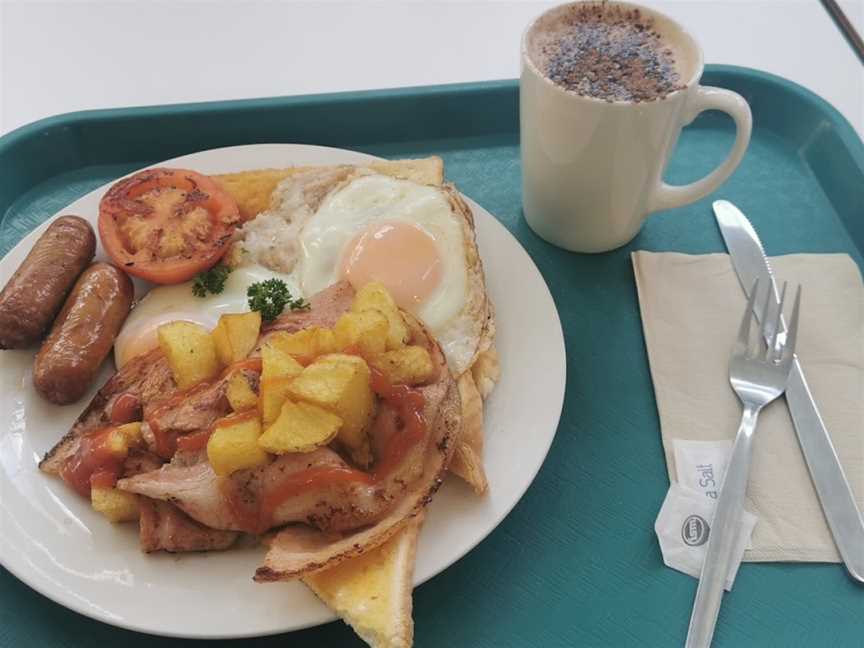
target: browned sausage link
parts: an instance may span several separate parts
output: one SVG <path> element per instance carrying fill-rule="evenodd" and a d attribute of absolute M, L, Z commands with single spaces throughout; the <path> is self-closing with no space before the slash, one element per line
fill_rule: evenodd
<path fill-rule="evenodd" d="M 10 349 L 27 347 L 41 339 L 48 330 L 79 275 L 91 261 L 95 253 L 96 239 L 92 227 L 85 219 L 75 216 L 62 216 L 54 221 L 36 242 L 28 255 L 10 279 L 0 294 L 0 349 Z"/>
<path fill-rule="evenodd" d="M 43 397 L 56 404 L 67 404 L 78 400 L 87 390 L 112 346 L 117 335 L 130 310 L 133 297 L 133 286 L 128 276 L 113 265 L 96 262 L 84 271 L 75 285 L 45 342 L 36 357 L 34 367 L 34 386 Z"/>

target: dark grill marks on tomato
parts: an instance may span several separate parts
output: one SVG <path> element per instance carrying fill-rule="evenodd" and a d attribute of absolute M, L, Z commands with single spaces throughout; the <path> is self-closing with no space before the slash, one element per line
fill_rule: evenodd
<path fill-rule="evenodd" d="M 160 168 L 146 170 L 120 181 L 110 188 L 100 202 L 99 231 L 103 245 L 111 258 L 130 273 L 156 283 L 167 284 L 180 283 L 213 266 L 224 254 L 240 219 L 239 208 L 231 196 L 213 179 L 191 170 Z"/>

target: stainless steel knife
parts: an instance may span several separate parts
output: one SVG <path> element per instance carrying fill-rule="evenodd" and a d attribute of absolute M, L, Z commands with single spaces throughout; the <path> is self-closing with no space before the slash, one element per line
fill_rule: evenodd
<path fill-rule="evenodd" d="M 850 575 L 864 584 L 864 522 L 829 435 L 805 379 L 800 363 L 796 356 L 785 395 L 800 445 L 823 510 L 836 545 Z M 758 278 L 760 285 L 772 291 L 774 300 L 778 299 L 772 271 L 759 238 L 746 216 L 729 201 L 720 200 L 713 203 L 714 213 L 740 283 L 746 295 Z M 786 331 L 785 321 L 781 320 L 782 333 Z"/>

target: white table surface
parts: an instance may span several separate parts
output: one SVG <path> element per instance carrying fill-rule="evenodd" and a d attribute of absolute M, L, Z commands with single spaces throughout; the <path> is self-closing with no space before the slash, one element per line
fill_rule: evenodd
<path fill-rule="evenodd" d="M 28 2 L 0 0 L 0 134 L 48 115 L 83 109 L 406 86 L 516 77 L 519 69 L 518 44 L 524 25 L 551 3 L 534 1 L 330 2 L 198 1 Z M 703 45 L 707 62 L 753 66 L 787 77 L 817 92 L 837 107 L 864 136 L 864 69 L 818 0 L 642 0 L 684 23 Z M 841 5 L 860 30 L 864 27 L 864 0 L 844 0 Z"/>

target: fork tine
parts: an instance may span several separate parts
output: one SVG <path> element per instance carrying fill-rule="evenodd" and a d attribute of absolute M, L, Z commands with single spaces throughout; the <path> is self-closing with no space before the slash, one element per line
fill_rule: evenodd
<path fill-rule="evenodd" d="M 773 329 L 769 329 L 767 325 L 767 319 L 763 321 L 763 337 L 767 331 L 771 330 L 772 332 L 766 351 L 765 356 L 766 360 L 779 360 L 783 350 L 777 348 L 777 341 L 780 331 L 782 314 L 784 309 L 785 299 L 788 283 L 784 282 L 782 289 L 773 324 Z M 770 285 L 769 287 L 769 295 L 770 293 Z"/>
<path fill-rule="evenodd" d="M 749 346 L 749 341 L 751 325 L 751 321 L 753 317 L 753 311 L 759 284 L 758 277 L 754 282 L 752 289 L 748 297 L 747 307 L 741 322 L 735 347 L 735 351 L 742 354 L 747 354 Z"/>
<path fill-rule="evenodd" d="M 760 333 L 766 329 L 765 325 L 772 317 L 772 298 L 774 295 L 770 279 L 766 284 L 765 289 L 765 294 L 762 306 L 762 310 L 757 314 L 757 318 L 760 323 Z M 757 345 L 757 349 L 762 348 Z"/>
<path fill-rule="evenodd" d="M 802 289 L 800 283 L 797 289 L 792 313 L 787 330 L 787 334 L 786 339 L 782 353 L 782 358 L 784 361 L 790 359 L 795 352 L 799 319 L 800 304 Z"/>

